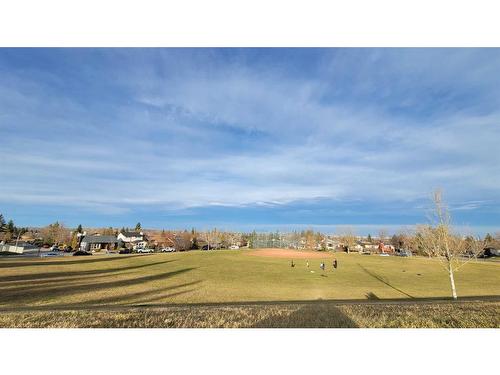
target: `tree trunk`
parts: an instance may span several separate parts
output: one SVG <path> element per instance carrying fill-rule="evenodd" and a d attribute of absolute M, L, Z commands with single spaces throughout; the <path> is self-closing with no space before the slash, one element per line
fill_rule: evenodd
<path fill-rule="evenodd" d="M 453 271 L 451 263 L 450 264 L 449 262 L 448 267 L 450 282 L 451 286 L 452 296 L 454 300 L 457 300 L 457 296 L 455 284 Z"/>

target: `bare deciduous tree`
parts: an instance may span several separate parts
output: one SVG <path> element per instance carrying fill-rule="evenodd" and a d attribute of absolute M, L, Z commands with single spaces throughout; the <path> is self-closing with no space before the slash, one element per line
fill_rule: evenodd
<path fill-rule="evenodd" d="M 70 231 L 65 227 L 63 223 L 56 222 L 45 227 L 41 229 L 42 236 L 46 242 L 59 244 L 62 243 L 68 243 L 70 240 Z"/>
<path fill-rule="evenodd" d="M 387 237 L 388 239 L 388 234 L 387 230 L 383 229 L 380 229 L 379 232 L 379 238 L 380 242 L 385 243 L 386 243 Z"/>
<path fill-rule="evenodd" d="M 304 232 L 305 248 L 308 249 L 315 249 L 316 247 L 316 241 L 314 231 L 311 229 L 309 229 Z"/>
<path fill-rule="evenodd" d="M 500 248 L 500 232 L 496 232 L 493 238 L 491 245 L 492 246 L 496 248 Z"/>
<path fill-rule="evenodd" d="M 211 246 L 212 238 L 210 230 L 208 230 L 203 233 L 203 239 L 206 241 L 207 245 L 207 250 L 210 250 Z"/>
<path fill-rule="evenodd" d="M 212 230 L 206 230 L 203 235 L 203 239 L 207 242 L 207 250 L 213 249 L 217 248 L 220 244 L 221 240 L 221 233 L 215 228 Z"/>
<path fill-rule="evenodd" d="M 183 251 L 188 250 L 191 248 L 192 242 L 191 234 L 188 232 L 184 231 L 184 232 L 177 233 L 174 238 L 175 247 L 176 251 Z"/>
<path fill-rule="evenodd" d="M 340 239 L 342 243 L 346 248 L 348 254 L 353 248 L 354 248 L 357 242 L 357 239 L 354 230 L 350 227 L 345 227 L 340 229 L 339 234 L 340 232 Z"/>
<path fill-rule="evenodd" d="M 458 271 L 462 266 L 472 259 L 482 250 L 481 241 L 474 238 L 472 242 L 453 232 L 450 213 L 443 201 L 441 191 L 437 190 L 433 195 L 434 208 L 430 218 L 431 224 L 417 227 L 417 233 L 415 237 L 418 246 L 429 256 L 439 260 L 447 272 L 449 277 L 453 299 L 457 300 L 457 293 L 454 273 Z"/>

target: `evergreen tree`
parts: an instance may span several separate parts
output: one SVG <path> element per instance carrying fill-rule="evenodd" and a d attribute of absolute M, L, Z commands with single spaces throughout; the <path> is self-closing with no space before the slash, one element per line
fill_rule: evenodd
<path fill-rule="evenodd" d="M 138 222 L 135 227 L 136 232 L 137 231 L 140 231 L 141 230 L 141 226 L 140 222 Z"/>
<path fill-rule="evenodd" d="M 76 231 L 78 233 L 83 233 L 83 229 L 81 224 L 79 224 Z"/>
<path fill-rule="evenodd" d="M 15 226 L 13 220 L 9 220 L 8 224 L 7 225 L 7 232 L 11 233 L 12 235 L 15 231 Z"/>
<path fill-rule="evenodd" d="M 2 214 L 0 214 L 0 233 L 4 231 L 6 227 L 6 223 L 4 218 Z"/>
<path fill-rule="evenodd" d="M 194 249 L 195 250 L 199 248 L 198 242 L 197 241 L 197 237 L 194 235 L 192 238 L 192 244 L 191 249 Z"/>
<path fill-rule="evenodd" d="M 372 243 L 372 239 L 371 234 L 368 234 L 367 241 L 368 239 L 368 242 Z"/>

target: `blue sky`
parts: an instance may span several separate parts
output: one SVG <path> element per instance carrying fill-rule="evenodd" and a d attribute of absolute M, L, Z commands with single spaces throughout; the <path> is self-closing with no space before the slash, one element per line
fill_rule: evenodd
<path fill-rule="evenodd" d="M 500 49 L 0 49 L 0 212 L 20 225 L 44 225 L 59 220 L 70 226 L 134 226 L 137 221 L 150 228 L 217 228 L 251 230 L 294 229 L 312 227 L 332 232 L 345 225 L 354 225 L 360 234 L 426 222 L 430 194 L 438 186 L 443 189 L 456 225 L 473 228 L 479 232 L 500 230 Z"/>

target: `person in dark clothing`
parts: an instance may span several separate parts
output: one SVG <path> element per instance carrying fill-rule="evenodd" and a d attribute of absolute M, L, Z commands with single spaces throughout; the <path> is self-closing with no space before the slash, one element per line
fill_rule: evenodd
<path fill-rule="evenodd" d="M 334 269 L 336 269 L 338 265 L 337 260 L 338 259 L 334 259 L 333 264 Z"/>
<path fill-rule="evenodd" d="M 292 269 L 295 265 L 292 259 L 291 264 Z"/>
<path fill-rule="evenodd" d="M 322 269 L 323 272 L 325 269 L 325 264 L 323 262 L 320 264 L 320 268 Z"/>

